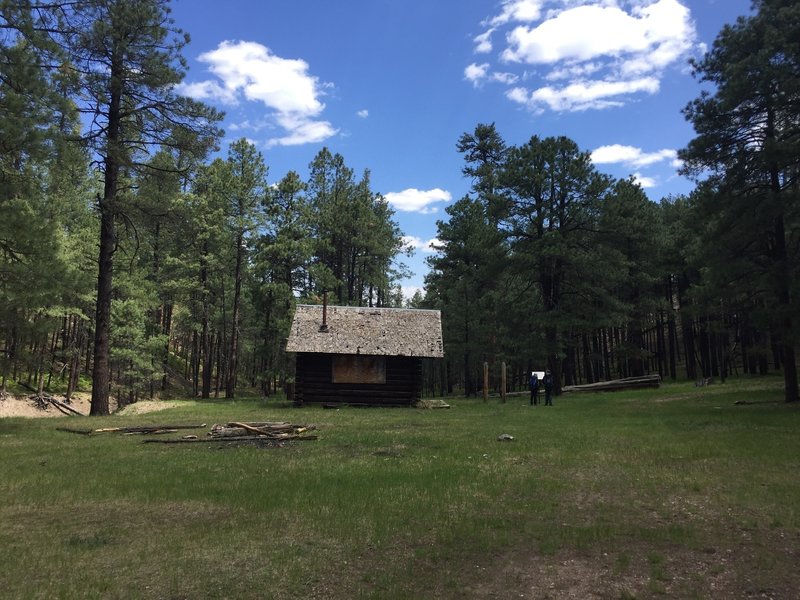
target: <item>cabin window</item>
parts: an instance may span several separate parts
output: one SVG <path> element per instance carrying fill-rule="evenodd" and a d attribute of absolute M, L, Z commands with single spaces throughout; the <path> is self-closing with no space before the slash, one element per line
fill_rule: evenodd
<path fill-rule="evenodd" d="M 342 355 L 334 355 L 332 363 L 332 383 L 386 384 L 386 360 L 384 356 Z"/>

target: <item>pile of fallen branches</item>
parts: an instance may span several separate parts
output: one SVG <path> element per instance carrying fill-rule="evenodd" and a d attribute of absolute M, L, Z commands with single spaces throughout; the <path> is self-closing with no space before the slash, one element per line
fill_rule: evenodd
<path fill-rule="evenodd" d="M 35 403 L 36 407 L 41 410 L 45 410 L 51 405 L 61 412 L 67 415 L 74 415 L 83 416 L 82 413 L 77 410 L 65 402 L 60 400 L 49 394 L 43 393 L 37 393 L 29 396 L 30 400 Z"/>
<path fill-rule="evenodd" d="M 286 422 L 231 422 L 224 424 L 214 424 L 204 439 L 197 436 L 187 436 L 177 439 L 145 439 L 144 443 L 157 443 L 172 444 L 185 443 L 222 442 L 228 444 L 275 444 L 287 441 L 300 441 L 317 440 L 317 435 L 308 435 L 307 432 L 315 430 L 316 425 L 307 425 L 293 424 Z"/>

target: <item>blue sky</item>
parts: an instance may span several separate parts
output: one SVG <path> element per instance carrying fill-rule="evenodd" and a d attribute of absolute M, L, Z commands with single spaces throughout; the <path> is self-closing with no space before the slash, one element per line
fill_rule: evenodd
<path fill-rule="evenodd" d="M 173 0 L 175 24 L 191 35 L 192 43 L 183 51 L 191 67 L 180 91 L 226 111 L 223 153 L 233 140 L 246 136 L 261 150 L 269 167 L 269 182 L 277 182 L 291 169 L 306 177 L 308 164 L 323 146 L 341 154 L 358 176 L 369 168 L 373 190 L 388 198 L 414 255 L 403 259 L 415 275 L 403 283 L 408 295 L 422 285 L 437 219 L 446 219 L 445 207 L 469 192 L 470 182 L 461 176 L 462 158 L 455 147 L 460 134 L 473 131 L 478 123 L 493 123 L 509 145 L 523 144 L 532 136 L 566 135 L 591 154 L 598 169 L 616 177 L 635 176 L 653 200 L 692 190 L 692 183 L 677 175 L 676 151 L 686 145 L 694 133 L 679 111 L 703 89 L 692 77 L 686 61 L 703 54 L 724 24 L 750 12 L 750 0 L 301 0 L 274 2 L 255 0 Z"/>

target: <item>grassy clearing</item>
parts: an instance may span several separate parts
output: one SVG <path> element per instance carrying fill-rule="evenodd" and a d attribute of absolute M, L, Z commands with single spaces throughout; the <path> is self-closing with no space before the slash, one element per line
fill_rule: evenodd
<path fill-rule="evenodd" d="M 672 383 L 658 390 L 558 397 L 554 407 L 529 407 L 523 397 L 505 403 L 455 399 L 450 410 L 292 408 L 274 401 L 194 402 L 154 414 L 93 418 L 0 420 L 0 543 L 4 549 L 0 570 L 4 596 L 18 598 L 228 598 L 338 598 L 575 597 L 632 598 L 793 597 L 800 584 L 796 566 L 800 555 L 800 435 L 800 408 L 783 404 L 779 379 L 737 381 L 701 389 Z M 320 425 L 320 440 L 274 448 L 150 445 L 128 436 L 78 436 L 55 430 L 65 424 L 76 427 L 286 419 Z M 512 434 L 514 442 L 497 442 L 500 433 Z"/>

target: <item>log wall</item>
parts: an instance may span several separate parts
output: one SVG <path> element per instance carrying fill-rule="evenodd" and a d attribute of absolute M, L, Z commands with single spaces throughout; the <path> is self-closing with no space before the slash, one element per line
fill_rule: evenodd
<path fill-rule="evenodd" d="M 420 398 L 422 377 L 422 359 L 417 357 L 386 356 L 385 383 L 332 383 L 333 355 L 327 354 L 298 353 L 296 357 L 295 396 L 295 403 L 337 403 L 394 406 L 403 405 L 410 405 Z"/>

